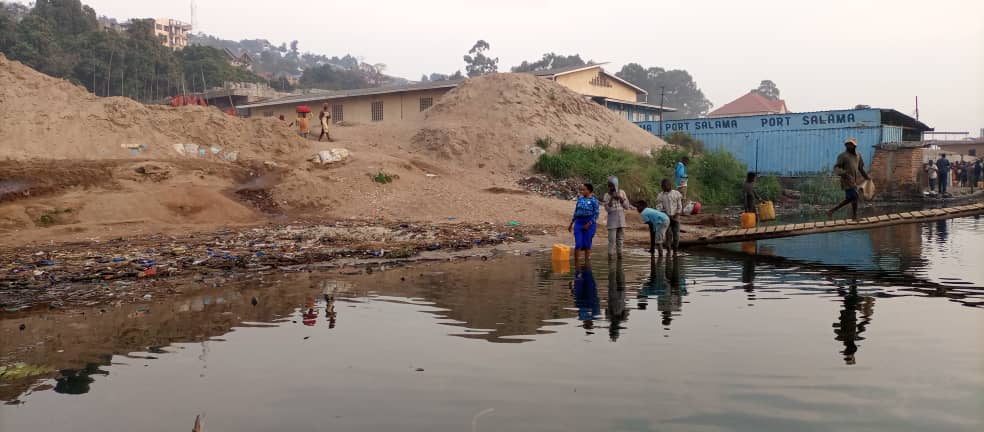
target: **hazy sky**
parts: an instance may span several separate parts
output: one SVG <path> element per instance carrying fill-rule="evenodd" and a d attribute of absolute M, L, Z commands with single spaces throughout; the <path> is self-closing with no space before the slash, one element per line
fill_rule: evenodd
<path fill-rule="evenodd" d="M 538 59 L 544 52 L 579 53 L 583 58 L 611 62 L 606 68 L 613 73 L 629 62 L 688 70 L 709 99 L 718 107 L 755 87 L 762 78 L 776 81 L 791 111 L 805 111 L 846 108 L 859 104 L 892 108 L 912 115 L 919 95 L 921 119 L 938 130 L 964 130 L 975 136 L 984 125 L 984 0 L 891 1 L 841 0 L 778 1 L 736 0 L 623 0 L 619 1 L 499 0 L 482 2 L 435 0 L 419 1 L 307 0 L 303 1 L 197 0 L 197 30 L 227 39 L 265 38 L 277 43 L 298 39 L 302 50 L 331 55 L 352 54 L 368 62 L 387 64 L 387 73 L 413 79 L 430 72 L 448 73 L 464 67 L 461 57 L 478 38 L 487 40 L 503 71 L 525 60 Z M 119 18 L 158 16 L 190 20 L 190 0 L 83 0 L 101 14 Z"/>

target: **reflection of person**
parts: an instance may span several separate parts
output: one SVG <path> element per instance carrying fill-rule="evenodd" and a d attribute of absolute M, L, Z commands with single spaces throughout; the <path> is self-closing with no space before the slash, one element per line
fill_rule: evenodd
<path fill-rule="evenodd" d="M 861 179 L 869 180 L 870 179 L 864 168 L 864 162 L 861 155 L 856 151 L 857 141 L 854 137 L 848 139 L 844 142 L 845 150 L 837 158 L 834 168 L 834 173 L 840 177 L 841 188 L 845 191 L 845 199 L 835 207 L 827 212 L 827 217 L 831 218 L 834 212 L 849 204 L 851 205 L 852 219 L 858 219 L 858 203 L 860 196 L 858 187 L 861 185 Z"/>
<path fill-rule="evenodd" d="M 648 299 L 657 295 L 663 288 L 666 284 L 664 271 L 660 269 L 663 263 L 661 255 L 658 260 L 653 256 L 650 261 L 650 274 L 648 279 L 641 288 L 637 296 L 637 305 L 638 309 L 643 310 L 647 309 L 648 305 Z"/>
<path fill-rule="evenodd" d="M 305 309 L 306 307 L 307 311 L 302 313 L 302 321 L 303 325 L 308 326 L 312 326 L 316 325 L 318 313 L 315 309 L 315 302 L 314 297 L 309 297 L 306 298 Z"/>
<path fill-rule="evenodd" d="M 860 335 L 865 331 L 868 324 L 870 324 L 873 313 L 874 297 L 858 296 L 856 282 L 852 282 L 848 291 L 838 288 L 838 292 L 843 298 L 843 305 L 837 322 L 833 324 L 835 335 L 835 340 L 843 342 L 844 348 L 841 352 L 844 356 L 845 364 L 852 365 L 856 363 L 855 356 L 858 350 L 856 342 L 866 339 Z M 862 319 L 858 321 L 857 311 L 861 311 Z"/>
<path fill-rule="evenodd" d="M 575 302 L 575 306 L 578 310 L 578 319 L 583 322 L 583 327 L 587 330 L 592 330 L 594 317 L 600 315 L 600 300 L 598 296 L 596 283 L 591 270 L 587 265 L 578 269 L 573 282 L 573 293 Z"/>
<path fill-rule="evenodd" d="M 330 329 L 335 328 L 336 324 L 337 317 L 337 313 L 335 311 L 335 298 L 324 293 L 324 298 L 326 303 L 325 308 L 326 320 L 328 321 Z"/>
<path fill-rule="evenodd" d="M 608 247 L 609 260 L 616 256 L 621 259 L 623 250 L 625 219 L 625 210 L 632 208 L 624 191 L 619 189 L 619 180 L 616 176 L 608 176 L 608 191 L 603 197 L 602 201 L 607 213 Z"/>
<path fill-rule="evenodd" d="M 611 341 L 617 341 L 620 334 L 621 327 L 620 326 L 622 322 L 627 320 L 629 312 L 626 307 L 625 294 L 625 285 L 622 261 L 620 259 L 615 263 L 609 263 L 608 274 L 608 301 L 606 310 L 606 314 L 609 322 L 609 334 Z"/>
<path fill-rule="evenodd" d="M 668 328 L 672 320 L 673 314 L 681 312 L 682 308 L 682 298 L 686 293 L 686 289 L 685 282 L 680 273 L 680 267 L 679 258 L 673 257 L 668 257 L 665 268 L 667 284 L 663 285 L 663 289 L 657 292 L 657 309 L 661 312 L 663 319 L 662 324 Z"/>

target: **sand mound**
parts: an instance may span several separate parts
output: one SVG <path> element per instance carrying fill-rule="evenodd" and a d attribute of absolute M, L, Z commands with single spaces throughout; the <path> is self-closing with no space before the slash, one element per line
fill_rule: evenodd
<path fill-rule="evenodd" d="M 303 148 L 304 141 L 274 119 L 242 119 L 227 115 L 215 108 L 194 106 L 177 108 L 144 105 L 128 98 L 116 97 L 105 98 L 94 96 L 82 87 L 45 75 L 0 54 L 0 158 L 15 159 L 41 158 L 50 159 L 89 159 L 122 158 L 133 156 L 175 157 L 181 154 L 174 149 L 175 144 L 194 144 L 208 150 L 209 157 L 270 158 Z M 128 150 L 124 145 L 134 146 L 144 144 L 139 150 Z"/>
<path fill-rule="evenodd" d="M 461 160 L 499 161 L 522 166 L 532 162 L 537 156 L 529 151 L 537 138 L 548 137 L 556 143 L 574 143 L 588 145 L 609 145 L 643 153 L 665 145 L 663 141 L 624 119 L 620 118 L 609 110 L 556 83 L 527 74 L 501 73 L 470 79 L 447 94 L 428 110 L 420 130 L 411 139 L 414 149 L 446 159 Z"/>

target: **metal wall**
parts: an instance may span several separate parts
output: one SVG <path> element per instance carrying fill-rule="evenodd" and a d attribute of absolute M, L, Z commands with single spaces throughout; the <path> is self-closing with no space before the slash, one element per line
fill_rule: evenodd
<path fill-rule="evenodd" d="M 869 167 L 871 162 L 875 146 L 883 141 L 883 131 L 880 109 L 863 109 L 753 116 L 662 121 L 663 135 L 675 132 L 685 132 L 704 142 L 705 150 L 722 149 L 729 152 L 753 171 L 789 176 L 829 172 L 839 154 L 844 150 L 843 141 L 851 136 L 858 139 L 858 150 Z M 639 126 L 657 135 L 661 126 L 659 122 L 636 122 Z"/>

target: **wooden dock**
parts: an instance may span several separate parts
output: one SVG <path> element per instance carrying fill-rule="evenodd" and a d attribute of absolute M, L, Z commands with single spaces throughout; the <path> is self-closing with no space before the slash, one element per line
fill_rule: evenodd
<path fill-rule="evenodd" d="M 868 217 L 857 220 L 846 219 L 783 225 L 765 226 L 747 229 L 734 229 L 717 231 L 701 237 L 686 239 L 681 237 L 680 246 L 695 246 L 761 240 L 833 232 L 859 230 L 894 225 L 935 221 L 975 215 L 984 214 L 984 202 L 967 205 Z"/>

